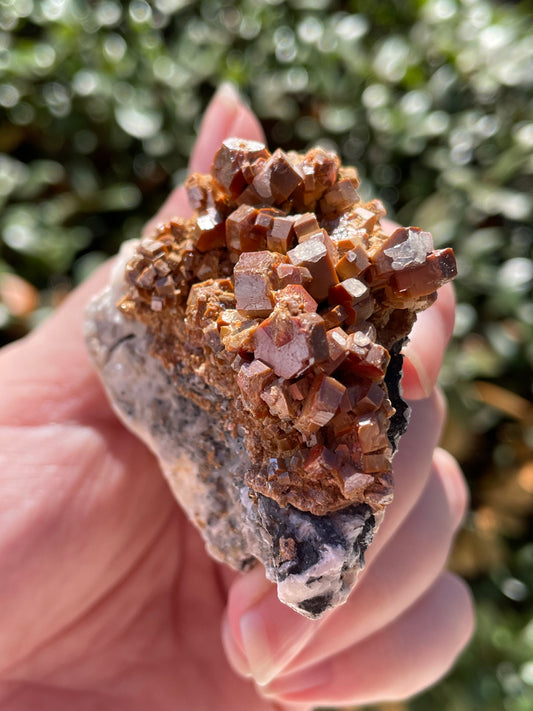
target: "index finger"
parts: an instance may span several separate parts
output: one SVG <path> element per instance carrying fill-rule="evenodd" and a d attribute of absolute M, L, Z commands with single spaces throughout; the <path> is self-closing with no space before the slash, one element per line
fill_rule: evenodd
<path fill-rule="evenodd" d="M 428 397 L 435 387 L 442 363 L 445 350 L 453 331 L 455 312 L 455 297 L 453 285 L 449 283 L 439 289 L 437 301 L 426 311 L 419 313 L 408 342 L 403 351 L 404 358 L 402 386 L 404 395 L 407 399 L 416 400 Z"/>

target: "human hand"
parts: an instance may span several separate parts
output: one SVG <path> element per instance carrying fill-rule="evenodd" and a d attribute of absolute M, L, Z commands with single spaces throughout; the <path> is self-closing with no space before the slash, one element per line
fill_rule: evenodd
<path fill-rule="evenodd" d="M 85 303 L 109 279 L 106 267 L 74 293 L 44 326 L 0 354 L 0 513 L 0 709 L 8 711 L 81 711 L 98 708 L 107 711 L 226 710 L 269 711 L 333 703 L 353 703 L 404 696 L 421 688 L 443 673 L 468 638 L 472 623 L 468 594 L 456 579 L 440 573 L 454 531 L 464 509 L 466 494 L 457 466 L 442 452 L 430 463 L 443 419 L 443 400 L 435 393 L 413 404 L 413 419 L 395 462 L 396 498 L 368 555 L 369 564 L 348 603 L 319 623 L 308 621 L 279 603 L 261 569 L 240 577 L 209 559 L 197 534 L 176 505 L 151 454 L 115 418 L 87 357 L 81 333 Z M 405 393 L 417 399 L 431 392 L 452 322 L 453 300 L 448 288 L 433 308 L 422 314 L 410 346 L 413 356 L 406 370 Z M 228 135 L 262 139 L 261 129 L 249 111 L 227 90 L 218 94 L 208 110 L 191 161 L 191 170 L 206 171 L 221 140 Z M 158 222 L 188 211 L 184 190 L 176 190 L 154 220 Z M 221 620 L 226 651 L 234 667 L 243 675 L 253 674 L 260 687 L 234 673 L 226 661 L 220 638 Z M 311 691 L 302 674 L 320 683 Z M 429 332 L 432 351 L 425 348 Z"/>

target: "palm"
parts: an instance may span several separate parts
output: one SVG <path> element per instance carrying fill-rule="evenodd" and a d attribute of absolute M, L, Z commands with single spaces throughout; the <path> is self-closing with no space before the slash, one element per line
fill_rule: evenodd
<path fill-rule="evenodd" d="M 66 355 L 49 332 L 47 346 L 55 352 L 56 375 L 75 369 L 77 378 L 56 378 L 48 371 L 26 375 L 22 384 L 12 377 L 7 386 L 19 392 L 4 408 L 0 422 L 1 451 L 10 465 L 2 474 L 17 483 L 4 500 L 6 511 L 0 542 L 4 571 L 0 601 L 2 638 L 0 649 L 2 667 L 9 660 L 10 678 L 20 680 L 0 689 L 3 708 L 54 710 L 96 708 L 133 711 L 150 707 L 161 709 L 192 708 L 233 708 L 231 699 L 242 698 L 246 709 L 266 709 L 249 684 L 236 677 L 225 660 L 220 639 L 220 621 L 226 603 L 220 568 L 206 555 L 199 537 L 178 509 L 150 452 L 116 420 L 86 360 L 80 341 Z M 21 345 L 3 355 L 2 374 L 23 373 L 29 346 Z M 38 393 L 44 398 L 30 409 L 23 393 Z M 42 425 L 37 422 L 40 406 L 51 410 Z M 19 505 L 10 507 L 10 494 Z"/>

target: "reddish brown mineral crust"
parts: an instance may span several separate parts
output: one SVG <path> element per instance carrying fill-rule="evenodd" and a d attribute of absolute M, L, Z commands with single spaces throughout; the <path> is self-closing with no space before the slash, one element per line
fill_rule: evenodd
<path fill-rule="evenodd" d="M 271 228 L 267 233 L 267 246 L 269 250 L 285 254 L 292 245 L 294 238 L 294 233 L 293 220 L 287 217 L 273 217 Z"/>
<path fill-rule="evenodd" d="M 296 544 L 294 539 L 286 537 L 281 537 L 279 542 L 280 556 L 280 560 L 284 562 L 292 560 L 296 557 Z"/>
<path fill-rule="evenodd" d="M 129 290 L 118 306 L 126 316 L 143 321 L 154 337 L 154 353 L 169 368 L 198 377 L 225 397 L 232 408 L 223 418 L 228 432 L 243 431 L 251 466 L 244 476 L 250 490 L 320 516 L 359 502 L 381 510 L 392 498 L 390 421 L 394 414 L 385 380 L 392 346 L 404 342 L 417 313 L 434 301 L 436 289 L 457 274 L 452 250 L 433 250 L 431 235 L 417 227 L 401 228 L 387 237 L 378 220 L 386 213 L 378 199 L 362 204 L 357 193 L 359 181 L 355 169 L 341 167 L 337 156 L 317 147 L 304 155 L 277 150 L 271 155 L 261 143 L 229 138 L 216 154 L 210 175 L 192 175 L 187 181 L 187 192 L 196 216 L 187 221 L 176 219 L 141 241 L 125 272 Z M 211 400 L 181 385 L 181 391 L 209 412 L 212 408 Z M 280 554 L 289 561 L 294 553 L 292 538 L 280 542 Z"/>
<path fill-rule="evenodd" d="M 210 207 L 198 215 L 197 222 L 196 248 L 201 252 L 205 252 L 218 247 L 223 247 L 226 241 L 225 228 L 225 221 L 215 207 Z"/>
<path fill-rule="evenodd" d="M 435 283 L 443 284 L 456 276 L 457 272 L 455 260 L 452 249 L 438 250 L 428 255 L 425 263 L 396 273 L 391 277 L 391 286 L 393 291 L 408 298 L 416 298 L 427 295 L 433 292 Z"/>
<path fill-rule="evenodd" d="M 374 312 L 373 300 L 370 296 L 370 292 L 368 286 L 358 279 L 353 278 L 349 278 L 330 288 L 328 296 L 329 302 L 334 304 L 343 306 L 347 315 L 345 321 L 349 325 L 364 321 Z"/>
<path fill-rule="evenodd" d="M 211 172 L 214 179 L 234 198 L 238 196 L 246 186 L 245 174 L 250 177 L 249 169 L 256 161 L 267 158 L 269 154 L 265 146 L 261 143 L 234 138 L 224 141 L 214 160 Z M 196 209 L 196 205 L 192 203 L 193 209 Z"/>
<path fill-rule="evenodd" d="M 234 270 L 234 286 L 237 310 L 242 312 L 251 317 L 267 317 L 274 307 L 274 291 L 278 285 L 278 280 L 276 268 L 284 261 L 286 257 L 268 251 L 242 252 Z"/>
<path fill-rule="evenodd" d="M 297 315 L 291 315 L 280 305 L 271 316 L 258 326 L 255 335 L 255 356 L 270 366 L 278 376 L 287 379 L 298 377 L 314 364 L 322 362 L 328 358 L 328 353 L 326 333 L 323 321 L 317 314 L 307 312 Z"/>
<path fill-rule="evenodd" d="M 321 238 L 317 236 L 309 239 L 301 243 L 287 253 L 290 260 L 294 265 L 304 267 L 308 269 L 312 278 L 308 288 L 309 292 L 316 300 L 320 302 L 327 298 L 329 287 L 338 282 L 338 277 L 335 271 L 327 246 Z"/>
<path fill-rule="evenodd" d="M 306 399 L 300 416 L 295 423 L 295 427 L 304 434 L 310 434 L 315 432 L 328 423 L 334 416 L 338 409 L 346 388 L 339 382 L 333 378 L 321 373 L 315 377 L 308 395 Z"/>
<path fill-rule="evenodd" d="M 239 253 L 245 251 L 254 251 L 266 248 L 266 241 L 264 237 L 261 233 L 254 230 L 255 222 L 258 210 L 248 205 L 242 205 L 230 214 L 226 221 L 226 240 L 228 248 Z"/>
<path fill-rule="evenodd" d="M 299 242 L 306 236 L 308 236 L 320 231 L 320 227 L 317 221 L 316 216 L 312 213 L 306 213 L 299 216 L 293 221 L 294 230 Z"/>
<path fill-rule="evenodd" d="M 338 275 L 342 279 L 346 279 L 359 276 L 363 272 L 370 266 L 370 262 L 362 246 L 357 244 L 352 247 L 354 248 L 349 248 L 338 261 L 335 267 Z M 337 244 L 338 249 L 340 252 L 341 246 L 338 241 Z"/>
<path fill-rule="evenodd" d="M 324 214 L 332 213 L 337 214 L 346 210 L 360 199 L 352 183 L 349 179 L 341 179 L 329 189 L 321 200 L 320 206 Z"/>
<path fill-rule="evenodd" d="M 304 267 L 297 266 L 290 264 L 280 264 L 276 269 L 276 271 L 280 286 L 282 288 L 290 284 L 305 284 L 311 281 L 312 278 L 310 272 Z"/>

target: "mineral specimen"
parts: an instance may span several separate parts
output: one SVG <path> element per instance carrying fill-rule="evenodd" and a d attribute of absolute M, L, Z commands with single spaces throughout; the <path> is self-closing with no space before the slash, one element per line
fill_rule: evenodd
<path fill-rule="evenodd" d="M 451 249 L 433 250 L 431 235 L 416 227 L 401 228 L 387 236 L 379 222 L 385 211 L 379 201 L 360 203 L 356 170 L 341 167 L 338 155 L 316 148 L 303 155 L 277 150 L 272 154 L 260 143 L 233 138 L 225 141 L 215 156 L 210 175 L 191 175 L 186 185 L 195 216 L 188 220 L 176 218 L 149 236 L 126 246 L 110 287 L 88 308 L 87 346 L 119 415 L 155 452 L 173 491 L 203 535 L 212 555 L 243 571 L 261 560 L 269 578 L 277 583 L 280 600 L 313 619 L 346 599 L 364 562 L 364 554 L 393 494 L 391 459 L 406 425 L 406 404 L 400 399 L 401 350 L 418 312 L 434 302 L 436 289 L 456 275 L 455 261 Z"/>

